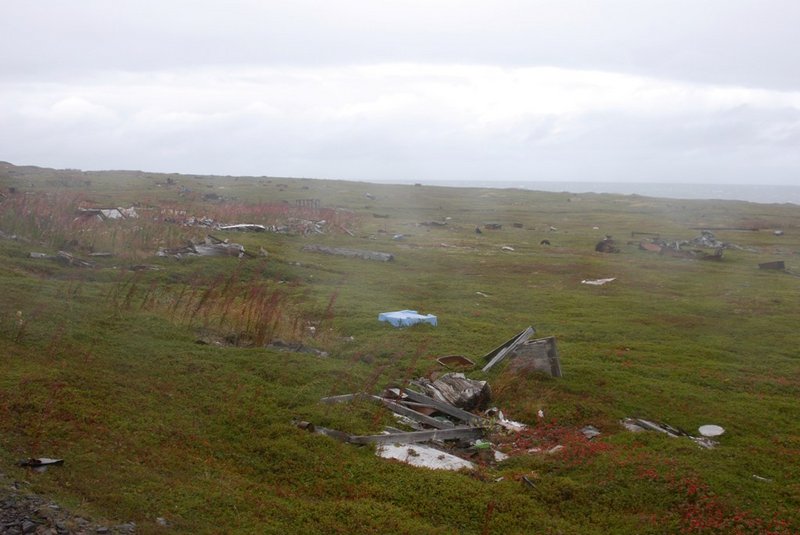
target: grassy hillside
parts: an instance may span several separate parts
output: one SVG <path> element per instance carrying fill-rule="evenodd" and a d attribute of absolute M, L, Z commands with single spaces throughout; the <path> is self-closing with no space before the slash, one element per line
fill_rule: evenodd
<path fill-rule="evenodd" d="M 759 263 L 783 259 L 790 270 L 800 271 L 800 210 L 795 206 L 723 201 L 684 201 L 625 196 L 389 185 L 265 177 L 210 177 L 131 172 L 59 171 L 2 164 L 0 168 L 0 360 L 0 470 L 85 515 L 114 522 L 136 521 L 138 532 L 223 533 L 790 533 L 800 531 L 800 333 L 800 277 L 757 268 Z M 459 353 L 475 360 L 530 324 L 540 336 L 557 336 L 564 378 L 512 374 L 504 368 L 468 374 L 491 382 L 497 407 L 565 448 L 556 454 L 528 453 L 467 473 L 431 471 L 377 458 L 372 448 L 351 446 L 295 428 L 293 418 L 353 433 L 377 432 L 394 420 L 372 404 L 322 405 L 319 397 L 380 388 L 440 371 L 436 357 Z M 643 231 L 674 240 L 695 238 L 699 228 L 714 228 L 717 239 L 734 244 L 718 262 L 656 254 L 638 249 Z M 710 422 L 727 429 L 716 449 L 704 450 L 687 439 L 626 431 L 618 422 L 633 415 L 692 431 Z M 158 248 L 176 248 L 208 234 L 242 244 L 253 257 L 155 257 Z M 377 321 L 378 312 L 408 308 L 438 315 L 439 325 L 396 329 Z M 379 262 L 301 251 L 309 243 L 392 253 L 393 262 Z M 235 233 L 186 224 L 189 217 L 290 228 L 290 232 Z M 79 208 L 135 207 L 140 217 L 106 221 L 79 216 Z M 65 465 L 38 474 L 14 466 L 17 459 L 37 456 L 65 458 Z M 33 251 L 55 256 L 59 250 L 95 263 L 89 268 L 28 256 Z M 594 245 L 611 234 L 621 250 L 618 255 L 594 252 Z M 318 352 L 285 352 L 265 345 L 276 340 L 303 345 Z M 589 423 L 604 433 L 592 442 L 578 439 L 576 431 Z M 582 279 L 617 278 L 605 286 L 587 286 Z M 503 224 L 500 230 L 484 229 L 487 221 Z"/>

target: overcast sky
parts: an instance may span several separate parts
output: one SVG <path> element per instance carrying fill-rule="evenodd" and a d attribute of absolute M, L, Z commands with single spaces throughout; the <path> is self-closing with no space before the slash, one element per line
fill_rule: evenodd
<path fill-rule="evenodd" d="M 419 0 L 312 1 L 226 0 L 4 0 L 0 23 L 0 160 L 58 168 L 125 169 L 188 173 L 339 178 L 374 181 L 491 180 L 800 184 L 800 0 Z"/>

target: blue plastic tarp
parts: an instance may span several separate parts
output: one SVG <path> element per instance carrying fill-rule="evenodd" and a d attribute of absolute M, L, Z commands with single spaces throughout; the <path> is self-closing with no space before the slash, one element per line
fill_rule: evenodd
<path fill-rule="evenodd" d="M 416 310 L 402 310 L 400 311 L 380 313 L 378 316 L 379 321 L 389 322 L 392 325 L 396 327 L 405 327 L 420 323 L 428 323 L 434 326 L 437 326 L 437 317 L 431 314 L 425 315 L 418 314 Z"/>

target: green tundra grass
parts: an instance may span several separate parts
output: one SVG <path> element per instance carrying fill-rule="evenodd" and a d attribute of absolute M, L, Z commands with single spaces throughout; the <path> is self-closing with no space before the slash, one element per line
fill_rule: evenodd
<path fill-rule="evenodd" d="M 800 277 L 757 268 L 759 263 L 783 259 L 789 270 L 800 271 L 800 210 L 797 206 L 528 191 L 382 185 L 306 179 L 186 176 L 148 173 L 59 171 L 3 165 L 0 169 L 0 285 L 0 471 L 81 514 L 112 524 L 135 521 L 139 533 L 794 533 L 800 531 Z M 431 471 L 376 457 L 372 448 L 351 446 L 295 428 L 293 418 L 353 433 L 377 432 L 394 420 L 383 410 L 370 404 L 320 405 L 321 396 L 378 389 L 441 371 L 436 357 L 459 353 L 475 360 L 527 326 L 557 338 L 564 378 L 512 374 L 503 368 L 468 375 L 491 382 L 496 404 L 510 417 L 531 425 L 542 445 L 564 444 L 558 454 L 527 453 L 469 473 Z M 155 251 L 203 237 L 208 230 L 162 221 L 166 209 L 233 223 L 279 224 L 290 218 L 312 219 L 314 210 L 294 208 L 297 199 L 318 199 L 329 220 L 322 234 L 212 232 L 258 253 L 254 258 L 156 258 Z M 718 239 L 734 244 L 719 262 L 665 256 L 640 250 L 632 232 L 652 232 L 670 239 L 694 239 L 699 228 L 755 229 L 714 231 Z M 618 421 L 633 415 L 692 431 L 710 422 L 727 429 L 716 449 L 704 450 L 687 439 L 626 431 Z M 438 315 L 439 325 L 395 329 L 376 320 L 379 312 L 409 308 Z M 129 206 L 135 202 L 141 217 L 122 221 L 75 221 L 78 206 Z M 383 263 L 300 251 L 308 243 L 393 253 L 395 261 Z M 31 251 L 54 254 L 61 249 L 85 259 L 90 251 L 114 252 L 88 269 L 27 257 Z M 38 474 L 16 466 L 17 459 L 38 456 L 65 458 L 65 465 Z M 305 344 L 328 355 L 280 351 L 263 346 L 274 339 Z M 594 244 L 607 234 L 616 238 L 620 254 L 595 253 Z M 589 423 L 604 433 L 590 443 L 576 431 Z M 195 343 L 200 338 L 222 340 L 239 334 L 240 346 Z M 582 279 L 617 278 L 605 286 L 584 286 Z M 488 222 L 502 223 L 502 230 L 474 231 Z M 132 270 L 142 263 L 160 270 Z"/>

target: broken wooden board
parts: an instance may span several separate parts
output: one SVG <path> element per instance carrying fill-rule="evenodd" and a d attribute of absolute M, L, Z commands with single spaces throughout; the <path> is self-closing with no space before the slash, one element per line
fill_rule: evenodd
<path fill-rule="evenodd" d="M 501 361 L 520 344 L 528 340 L 536 332 L 531 325 L 514 337 L 504 343 L 484 356 L 484 360 L 490 359 L 488 363 L 483 367 L 482 371 L 487 372 Z"/>
<path fill-rule="evenodd" d="M 325 397 L 321 398 L 321 402 L 330 404 L 334 403 L 338 403 L 347 402 L 357 399 L 371 400 L 373 397 L 372 395 L 365 393 L 353 393 L 351 394 L 347 394 L 332 396 Z"/>
<path fill-rule="evenodd" d="M 488 382 L 469 379 L 465 377 L 463 373 L 448 373 L 431 382 L 425 378 L 411 383 L 420 388 L 430 397 L 441 402 L 466 410 L 485 409 L 491 399 L 491 389 Z"/>
<path fill-rule="evenodd" d="M 55 260 L 63 264 L 73 266 L 88 268 L 94 267 L 94 264 L 90 262 L 74 257 L 73 255 L 64 251 L 58 251 Z"/>
<path fill-rule="evenodd" d="M 562 372 L 555 337 L 545 338 L 530 340 L 518 345 L 513 352 L 508 365 L 508 369 L 513 372 L 528 371 L 541 371 L 553 377 L 562 377 Z"/>
<path fill-rule="evenodd" d="M 409 389 L 402 390 L 409 399 L 432 407 L 443 413 L 458 419 L 466 423 L 473 425 L 479 425 L 483 423 L 483 419 L 473 414 L 463 410 L 448 403 L 443 402 Z"/>
<path fill-rule="evenodd" d="M 484 432 L 484 428 L 463 426 L 446 429 L 437 429 L 433 430 L 373 435 L 360 435 L 350 436 L 348 442 L 356 444 L 386 444 L 401 443 L 405 444 L 439 440 L 477 439 L 483 436 Z"/>
<path fill-rule="evenodd" d="M 226 231 L 254 232 L 266 232 L 266 227 L 262 225 L 256 224 L 234 224 L 228 225 L 219 226 L 217 230 Z"/>
<path fill-rule="evenodd" d="M 454 423 L 448 420 L 442 420 L 428 416 L 418 411 L 395 402 L 381 398 L 377 398 L 382 404 L 395 413 L 411 418 L 419 422 L 438 429 L 447 429 L 452 428 L 456 425 Z"/>
<path fill-rule="evenodd" d="M 475 363 L 466 357 L 459 355 L 447 355 L 449 356 L 438 357 L 437 362 L 446 368 L 455 370 L 458 369 L 470 369 L 474 367 Z M 486 296 L 487 295 L 480 292 L 476 292 L 480 295 Z"/>
<path fill-rule="evenodd" d="M 351 435 L 337 430 L 316 426 L 308 422 L 295 422 L 295 426 L 313 433 L 322 434 L 343 442 L 354 444 L 407 444 L 439 440 L 441 441 L 466 439 L 472 440 L 480 438 L 485 434 L 485 428 L 461 426 L 447 429 L 440 429 L 406 432 L 396 432 L 374 435 Z"/>

